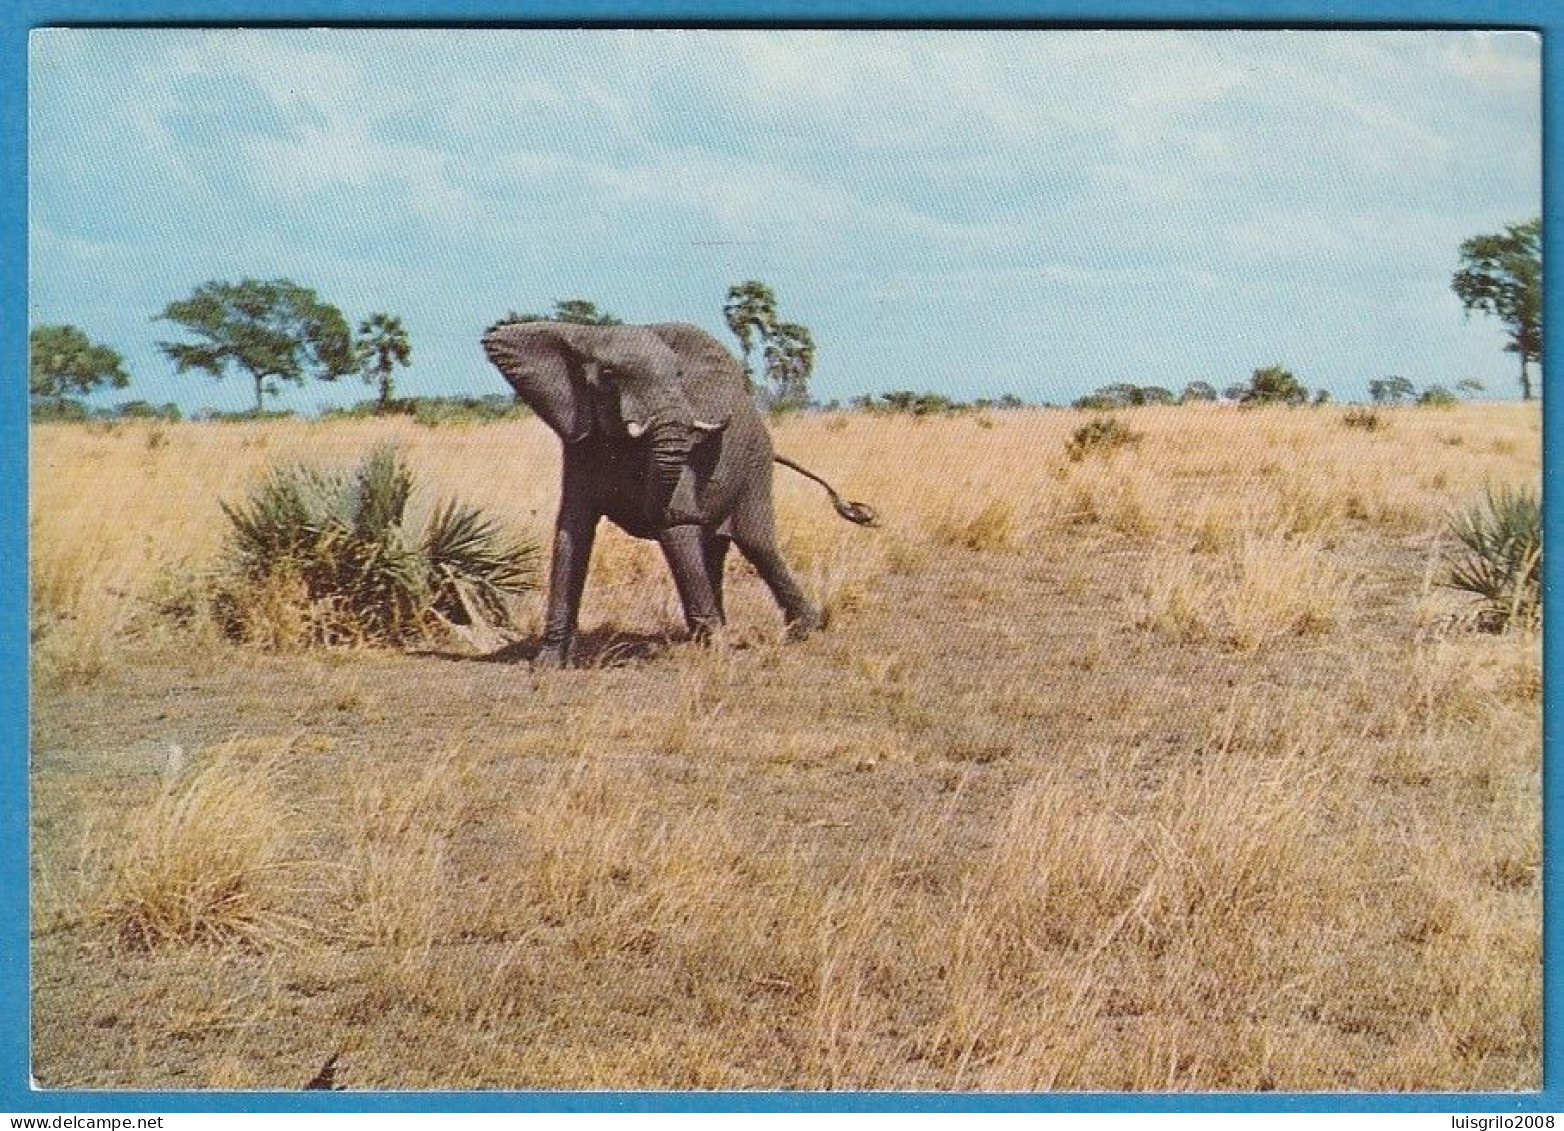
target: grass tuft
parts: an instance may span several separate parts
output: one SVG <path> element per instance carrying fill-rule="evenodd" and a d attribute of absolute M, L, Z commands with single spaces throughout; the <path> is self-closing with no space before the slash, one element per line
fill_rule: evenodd
<path fill-rule="evenodd" d="M 1010 502 L 995 498 L 973 512 L 951 511 L 941 516 L 931 524 L 930 531 L 936 542 L 973 551 L 993 551 L 1006 549 L 1012 545 L 1016 526 L 1015 510 Z"/>
<path fill-rule="evenodd" d="M 1145 435 L 1131 429 L 1115 416 L 1095 416 L 1087 423 L 1076 429 L 1066 447 L 1066 454 L 1071 461 L 1078 462 L 1090 454 L 1107 455 L 1126 447 L 1137 445 Z"/>
<path fill-rule="evenodd" d="M 1345 427 L 1371 432 L 1381 431 L 1388 428 L 1390 423 L 1388 416 L 1375 409 L 1362 407 L 1350 407 L 1341 415 L 1341 422 Z"/>
<path fill-rule="evenodd" d="M 190 770 L 172 777 L 145 809 L 127 815 L 122 834 L 102 849 L 94 870 L 101 876 L 88 903 L 88 920 L 108 926 L 123 945 L 138 949 L 205 943 L 267 946 L 295 938 L 304 924 L 290 910 L 304 889 L 310 866 L 299 857 L 295 840 L 300 815 L 282 790 L 283 752 L 256 753 L 231 744 Z"/>

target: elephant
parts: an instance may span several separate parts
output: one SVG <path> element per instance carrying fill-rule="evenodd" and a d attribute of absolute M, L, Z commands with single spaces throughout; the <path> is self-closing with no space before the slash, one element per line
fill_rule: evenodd
<path fill-rule="evenodd" d="M 570 662 L 588 565 L 598 523 L 605 517 L 633 537 L 658 540 L 672 574 L 692 638 L 710 638 L 724 623 L 723 567 L 731 543 L 754 566 L 780 607 L 789 636 L 798 639 L 824 626 L 822 615 L 798 586 L 778 550 L 773 504 L 771 464 L 777 461 L 823 485 L 839 515 L 862 526 L 876 525 L 876 514 L 864 504 L 844 501 L 825 479 L 774 453 L 770 435 L 751 395 L 745 370 L 721 343 L 697 326 L 681 323 L 590 325 L 550 321 L 497 323 L 482 336 L 483 350 L 517 395 L 559 436 L 563 445 L 563 475 L 553 543 L 543 640 L 534 665 L 565 668 Z"/>

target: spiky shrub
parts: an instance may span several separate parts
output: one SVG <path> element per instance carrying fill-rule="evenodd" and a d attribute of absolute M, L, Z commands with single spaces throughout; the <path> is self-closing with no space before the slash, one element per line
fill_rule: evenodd
<path fill-rule="evenodd" d="M 1138 444 L 1144 435 L 1125 426 L 1116 416 L 1095 416 L 1075 431 L 1066 446 L 1066 453 L 1070 460 L 1078 462 L 1090 454 L 1108 454 L 1128 446 Z"/>
<path fill-rule="evenodd" d="M 461 623 L 484 622 L 507 625 L 509 618 L 507 598 L 535 588 L 537 549 L 533 543 L 507 538 L 494 521 L 480 511 L 452 500 L 438 506 L 423 531 L 419 555 L 425 570 L 431 607 L 447 619 Z"/>
<path fill-rule="evenodd" d="M 1540 614 L 1540 579 L 1542 571 L 1542 514 L 1539 496 L 1527 488 L 1500 488 L 1497 493 L 1487 488 L 1484 502 L 1450 519 L 1451 528 L 1462 548 L 1450 557 L 1446 586 L 1478 596 L 1482 602 L 1477 623 L 1492 631 L 1500 631 L 1512 624 L 1534 624 Z"/>
<path fill-rule="evenodd" d="M 234 635 L 277 645 L 290 638 L 303 643 L 399 642 L 417 637 L 437 623 L 509 625 L 507 598 L 535 588 L 537 546 L 526 539 L 509 538 L 481 512 L 453 501 L 439 505 L 419 535 L 408 529 L 408 504 L 415 491 L 414 477 L 394 447 L 381 446 L 350 472 L 298 466 L 274 470 L 240 506 L 221 505 L 231 524 L 228 554 L 234 581 L 219 601 L 219 617 Z M 270 611 L 265 621 L 292 623 L 290 630 L 256 632 L 251 615 L 258 607 Z"/>

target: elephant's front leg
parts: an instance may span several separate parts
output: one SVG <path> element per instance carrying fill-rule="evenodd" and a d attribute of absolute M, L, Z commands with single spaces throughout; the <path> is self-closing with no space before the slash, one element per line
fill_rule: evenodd
<path fill-rule="evenodd" d="M 534 660 L 536 666 L 559 668 L 569 665 L 579 614 L 579 610 L 599 516 L 597 512 L 567 503 L 562 505 L 557 519 L 551 564 L 550 587 L 546 610 L 543 643 Z"/>
<path fill-rule="evenodd" d="M 722 627 L 723 619 L 707 569 L 707 541 L 700 525 L 681 524 L 660 530 L 658 538 L 673 575 L 691 635 L 698 640 L 707 639 Z"/>

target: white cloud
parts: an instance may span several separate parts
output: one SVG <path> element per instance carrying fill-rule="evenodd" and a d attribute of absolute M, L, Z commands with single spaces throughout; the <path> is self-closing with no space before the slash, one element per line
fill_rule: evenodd
<path fill-rule="evenodd" d="M 1435 56 L 1437 62 L 1457 80 L 1486 93 L 1535 98 L 1539 95 L 1538 73 L 1541 51 L 1540 37 L 1530 32 L 1489 32 L 1465 36 L 1446 38 L 1440 45 Z"/>

